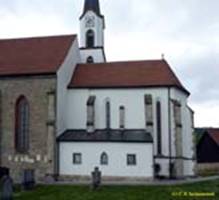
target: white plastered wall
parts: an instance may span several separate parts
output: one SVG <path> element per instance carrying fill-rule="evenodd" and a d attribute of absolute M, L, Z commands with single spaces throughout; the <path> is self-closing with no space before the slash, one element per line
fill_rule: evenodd
<path fill-rule="evenodd" d="M 60 145 L 60 175 L 75 175 L 90 176 L 92 171 L 94 170 L 94 167 L 98 167 L 101 171 L 103 176 L 124 177 L 132 177 L 153 178 L 153 172 L 152 143 L 107 143 L 103 142 L 93 143 L 88 142 L 86 143 L 81 142 L 77 143 L 72 142 L 68 143 L 62 142 Z M 137 165 L 133 166 L 127 166 L 127 154 L 136 154 Z M 82 153 L 82 164 L 78 165 L 73 165 L 73 153 Z M 100 157 L 103 152 L 107 153 L 108 157 L 108 165 L 100 165 Z"/>
<path fill-rule="evenodd" d="M 172 88 L 171 91 L 171 99 L 178 100 L 181 104 L 182 125 L 182 135 L 183 153 L 183 157 L 187 158 L 189 160 L 184 160 L 184 175 L 186 176 L 190 176 L 194 175 L 194 171 L 193 170 L 195 162 L 192 159 L 194 155 L 193 133 L 191 111 L 188 106 L 187 101 L 188 96 L 184 93 L 176 88 Z M 172 155 L 175 156 L 175 146 L 174 142 L 175 138 L 175 134 L 173 116 L 173 106 L 171 106 L 171 112 L 172 116 L 171 118 L 172 142 Z"/>
<path fill-rule="evenodd" d="M 162 159 L 156 159 L 157 162 L 161 164 L 161 175 L 169 176 L 169 172 L 169 123 L 169 117 L 168 88 L 149 88 L 145 89 L 73 89 L 69 90 L 67 103 L 68 107 L 67 114 L 67 125 L 68 129 L 86 129 L 86 119 L 87 115 L 86 110 L 86 104 L 89 96 L 93 95 L 96 96 L 95 109 L 95 129 L 106 129 L 105 108 L 105 103 L 107 98 L 109 98 L 111 103 L 111 129 L 119 129 L 119 106 L 125 106 L 125 121 L 126 129 L 145 129 L 144 96 L 146 94 L 151 94 L 153 99 L 153 109 L 154 127 L 154 131 L 152 135 L 154 139 L 154 148 L 153 146 L 154 155 L 157 155 L 156 112 L 156 101 L 161 100 L 162 118 L 162 155 L 168 158 Z M 188 114 L 187 99 L 187 95 L 177 89 L 170 89 L 170 98 L 180 101 L 182 105 L 183 141 L 183 156 L 190 158 L 193 153 L 191 139 L 191 118 Z M 173 127 L 173 117 L 172 114 L 170 124 L 171 124 L 172 148 L 172 156 L 175 156 L 174 137 L 175 131 Z M 191 172 L 190 164 L 186 161 L 184 173 Z M 171 114 L 173 113 L 172 106 L 171 107 Z"/>
<path fill-rule="evenodd" d="M 77 63 L 81 62 L 80 54 L 77 39 L 75 39 L 63 63 L 57 73 L 57 80 L 58 78 L 57 85 L 57 133 L 58 135 L 63 133 L 67 128 L 67 124 L 66 115 L 68 109 L 67 104 L 67 94 L 68 92 L 67 87 L 72 77 L 75 67 Z"/>
<path fill-rule="evenodd" d="M 94 63 L 102 63 L 106 61 L 105 59 L 104 50 L 101 48 L 97 48 L 93 49 L 80 49 L 81 58 L 81 62 L 83 63 L 87 63 L 87 58 L 90 56 L 92 56 L 94 61 Z"/>

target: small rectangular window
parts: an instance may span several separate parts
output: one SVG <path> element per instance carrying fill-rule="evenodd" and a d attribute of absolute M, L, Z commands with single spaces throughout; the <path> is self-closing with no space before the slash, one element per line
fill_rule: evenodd
<path fill-rule="evenodd" d="M 119 111 L 119 113 L 120 117 L 119 115 L 120 121 L 120 129 L 124 129 L 125 127 L 125 107 L 124 106 L 120 106 Z"/>
<path fill-rule="evenodd" d="M 137 163 L 136 159 L 136 155 L 134 154 L 128 154 L 127 157 L 127 165 L 136 165 Z"/>
<path fill-rule="evenodd" d="M 82 164 L 82 154 L 80 153 L 74 153 L 73 156 L 73 164 Z"/>

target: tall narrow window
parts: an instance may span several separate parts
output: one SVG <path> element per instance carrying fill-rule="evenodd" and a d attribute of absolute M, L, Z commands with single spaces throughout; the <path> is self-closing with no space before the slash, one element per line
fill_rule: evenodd
<path fill-rule="evenodd" d="M 111 116 L 110 111 L 111 107 L 110 109 L 110 103 L 109 99 L 107 99 L 106 104 L 106 129 L 110 129 L 111 123 Z"/>
<path fill-rule="evenodd" d="M 154 134 L 153 135 L 154 131 L 154 126 L 153 111 L 153 98 L 151 94 L 146 94 L 144 98 L 145 108 L 145 120 L 146 124 L 145 122 L 147 132 L 151 133 L 152 137 Z"/>
<path fill-rule="evenodd" d="M 105 152 L 101 154 L 100 160 L 100 164 L 103 165 L 108 165 L 108 156 Z"/>
<path fill-rule="evenodd" d="M 90 55 L 87 59 L 87 63 L 94 63 L 93 57 L 91 56 Z"/>
<path fill-rule="evenodd" d="M 157 101 L 156 106 L 156 114 L 157 130 L 157 152 L 159 155 L 162 154 L 162 136 L 161 131 L 162 127 L 161 120 L 161 102 L 159 101 Z"/>
<path fill-rule="evenodd" d="M 16 103 L 15 114 L 16 123 L 15 121 L 15 147 L 18 152 L 23 153 L 27 152 L 29 149 L 29 105 L 26 98 L 23 96 L 19 97 Z"/>
<path fill-rule="evenodd" d="M 95 101 L 96 97 L 95 96 L 91 96 L 88 98 L 87 105 L 87 128 L 88 132 L 94 132 L 95 118 Z"/>
<path fill-rule="evenodd" d="M 124 106 L 120 106 L 119 111 L 120 125 L 120 129 L 124 129 L 125 127 L 125 107 Z"/>
<path fill-rule="evenodd" d="M 86 34 L 86 43 L 88 48 L 90 48 L 94 47 L 94 31 L 92 30 L 88 30 Z"/>

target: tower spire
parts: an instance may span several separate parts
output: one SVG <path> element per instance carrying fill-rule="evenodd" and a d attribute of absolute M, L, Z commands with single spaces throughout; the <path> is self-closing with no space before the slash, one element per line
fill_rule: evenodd
<path fill-rule="evenodd" d="M 92 11 L 98 16 L 102 18 L 103 16 L 101 15 L 100 8 L 99 0 L 85 0 L 84 3 L 84 9 L 82 14 L 80 18 L 80 19 L 85 15 L 87 11 Z"/>
<path fill-rule="evenodd" d="M 84 0 L 84 7 L 83 12 L 80 18 L 80 42 L 81 50 L 80 48 L 81 58 L 83 63 L 100 62 L 105 62 L 106 60 L 104 50 L 104 35 L 105 23 L 104 16 L 101 14 L 99 0 Z"/>

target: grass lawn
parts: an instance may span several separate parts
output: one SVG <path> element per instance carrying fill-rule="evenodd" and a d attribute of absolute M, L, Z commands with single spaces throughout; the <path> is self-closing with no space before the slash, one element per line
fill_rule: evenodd
<path fill-rule="evenodd" d="M 157 200 L 161 199 L 162 200 L 188 199 L 195 200 L 193 199 L 205 200 L 209 200 L 207 199 L 214 200 L 219 199 L 219 180 L 214 180 L 216 181 L 211 181 L 199 183 L 177 186 L 105 186 L 101 187 L 98 191 L 93 191 L 87 186 L 37 186 L 34 191 L 28 192 L 22 192 L 17 189 L 15 195 L 15 200 Z M 171 194 L 174 192 L 215 192 L 215 197 L 188 197 L 173 197 Z"/>

